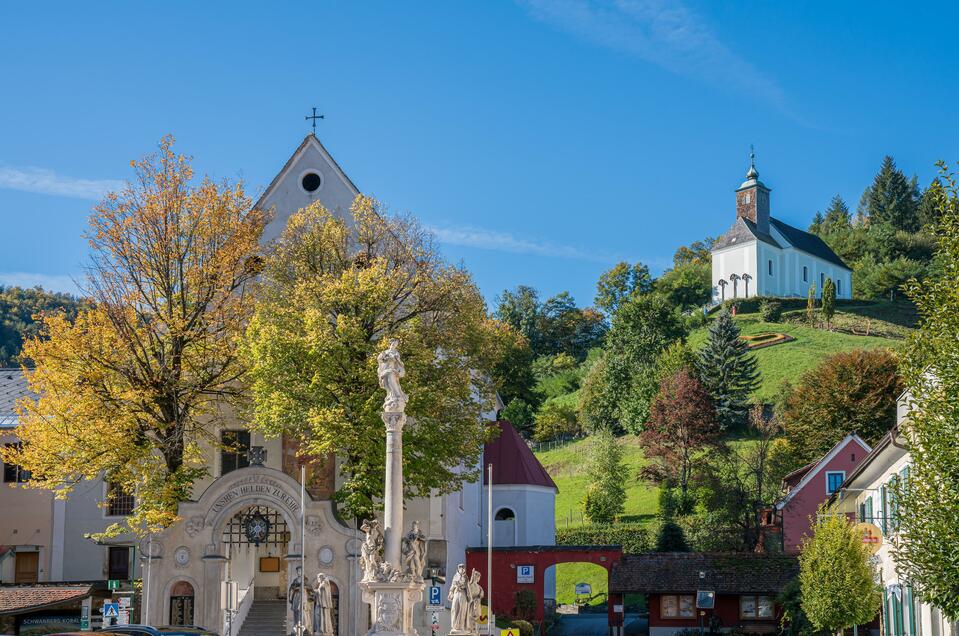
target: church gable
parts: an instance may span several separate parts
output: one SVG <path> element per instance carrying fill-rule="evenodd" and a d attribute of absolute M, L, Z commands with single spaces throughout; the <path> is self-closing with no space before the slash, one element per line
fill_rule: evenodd
<path fill-rule="evenodd" d="M 270 241 L 278 236 L 292 213 L 317 201 L 339 216 L 346 216 L 352 203 L 360 192 L 315 135 L 309 133 L 270 184 L 257 202 L 256 207 L 272 212 L 273 218 L 264 231 L 264 241 Z"/>

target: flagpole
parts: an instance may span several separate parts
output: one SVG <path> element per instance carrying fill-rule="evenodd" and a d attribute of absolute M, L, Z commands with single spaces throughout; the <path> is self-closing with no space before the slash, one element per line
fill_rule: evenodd
<path fill-rule="evenodd" d="M 494 634 L 495 616 L 493 609 L 492 584 L 492 558 L 493 536 L 493 464 L 489 462 L 488 467 L 488 488 L 487 535 L 487 570 L 486 574 L 487 584 L 488 615 L 487 618 L 487 634 Z"/>
<path fill-rule="evenodd" d="M 301 563 L 301 592 L 299 601 L 300 609 L 299 634 L 303 635 L 305 626 L 305 617 L 304 612 L 306 607 L 305 598 L 306 593 L 305 588 L 306 573 L 305 568 L 305 556 L 306 552 L 305 545 L 305 491 L 306 469 L 305 462 L 301 466 L 301 476 L 300 474 L 301 488 L 301 553 L 300 557 Z"/>

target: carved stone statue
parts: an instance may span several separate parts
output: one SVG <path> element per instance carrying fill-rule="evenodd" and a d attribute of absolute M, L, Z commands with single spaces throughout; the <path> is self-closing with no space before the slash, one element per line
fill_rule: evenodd
<path fill-rule="evenodd" d="M 364 522 L 360 529 L 365 533 L 365 538 L 361 546 L 361 565 L 363 572 L 363 581 L 373 581 L 379 578 L 381 570 L 382 558 L 381 551 L 383 546 L 384 540 L 383 534 L 378 520 L 372 519 Z"/>
<path fill-rule="evenodd" d="M 459 564 L 451 582 L 448 595 L 448 599 L 451 603 L 451 634 L 469 634 L 468 627 L 469 608 L 468 583 L 465 565 Z"/>
<path fill-rule="evenodd" d="M 426 559 L 426 539 L 420 528 L 418 521 L 413 521 L 411 525 L 411 529 L 404 539 L 403 552 L 405 568 L 405 573 L 412 580 L 421 582 Z"/>
<path fill-rule="evenodd" d="M 306 608 L 304 603 L 300 602 L 303 600 L 303 581 L 302 568 L 298 565 L 295 570 L 296 574 L 291 583 L 288 589 L 288 599 L 293 615 L 293 622 L 294 626 L 300 625 L 302 619 L 303 633 L 310 632 L 310 616 L 309 612 L 303 612 Z"/>
<path fill-rule="evenodd" d="M 313 590 L 313 610 L 312 614 L 313 632 L 314 636 L 330 636 L 334 633 L 333 622 L 333 609 L 332 594 L 330 582 L 326 575 L 322 572 L 317 574 L 316 580 Z"/>
<path fill-rule="evenodd" d="M 386 390 L 387 394 L 383 407 L 385 413 L 400 413 L 404 412 L 408 397 L 402 389 L 399 380 L 405 376 L 405 369 L 398 350 L 399 340 L 392 339 L 388 348 L 379 354 L 377 358 L 378 366 L 378 375 L 380 387 Z"/>
<path fill-rule="evenodd" d="M 482 599 L 484 595 L 484 591 L 479 582 L 481 574 L 478 570 L 473 569 L 467 587 L 467 591 L 469 600 L 468 631 L 475 634 L 477 631 L 477 623 L 481 617 L 482 613 Z"/>

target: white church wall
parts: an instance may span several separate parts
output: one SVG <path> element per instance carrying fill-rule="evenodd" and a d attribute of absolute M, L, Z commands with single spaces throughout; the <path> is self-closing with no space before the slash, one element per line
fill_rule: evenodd
<path fill-rule="evenodd" d="M 757 242 L 754 240 L 743 244 L 712 252 L 712 280 L 714 301 L 719 302 L 723 296 L 718 284 L 718 280 L 724 280 L 728 283 L 725 289 L 725 299 L 730 299 L 734 297 L 734 289 L 733 284 L 730 280 L 730 275 L 735 274 L 741 277 L 743 273 L 747 273 L 755 279 L 757 252 Z M 745 288 L 741 280 L 736 284 L 736 297 L 745 297 Z M 750 296 L 755 295 L 755 287 L 751 280 L 750 287 Z"/>

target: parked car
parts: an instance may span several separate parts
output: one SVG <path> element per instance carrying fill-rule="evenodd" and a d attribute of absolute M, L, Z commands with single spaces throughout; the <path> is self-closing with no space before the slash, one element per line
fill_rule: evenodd
<path fill-rule="evenodd" d="M 217 636 L 217 634 L 202 627 L 194 626 L 164 626 L 130 625 L 122 626 L 109 626 L 109 632 L 101 632 L 101 634 L 115 634 L 125 636 Z"/>

